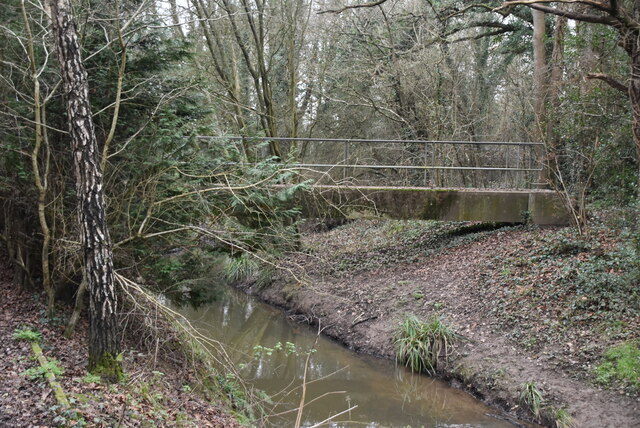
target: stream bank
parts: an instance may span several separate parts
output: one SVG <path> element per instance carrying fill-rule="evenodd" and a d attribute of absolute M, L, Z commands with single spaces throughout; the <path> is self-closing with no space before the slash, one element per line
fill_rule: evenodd
<path fill-rule="evenodd" d="M 561 415 L 571 414 L 574 427 L 632 427 L 640 425 L 640 404 L 637 393 L 617 384 L 604 389 L 594 383 L 593 370 L 605 349 L 622 340 L 635 340 L 638 336 L 638 319 L 633 310 L 621 313 L 617 329 L 603 331 L 610 319 L 589 312 L 589 307 L 576 309 L 567 299 L 584 300 L 580 295 L 559 295 L 558 289 L 540 295 L 536 280 L 555 285 L 560 271 L 571 261 L 584 262 L 591 252 L 598 256 L 616 246 L 615 233 L 596 233 L 597 248 L 577 248 L 540 262 L 520 259 L 545 252 L 544 246 L 566 231 L 550 229 L 544 230 L 518 227 L 487 230 L 483 227 L 430 222 L 392 222 L 359 220 L 329 231 L 308 230 L 303 235 L 302 251 L 287 256 L 283 267 L 304 266 L 306 281 L 299 281 L 290 274 L 280 273 L 269 287 L 259 289 L 246 282 L 243 287 L 266 302 L 286 308 L 294 317 L 327 327 L 323 332 L 358 352 L 394 359 L 392 340 L 397 325 L 406 314 L 414 314 L 425 320 L 434 315 L 439 316 L 466 339 L 457 344 L 457 354 L 439 372 L 439 376 L 462 388 L 470 391 L 487 403 L 501 408 L 519 418 L 554 426 L 570 422 Z M 524 382 L 533 382 L 543 395 L 545 403 L 541 419 L 537 420 L 517 400 Z M 636 305 L 635 294 L 627 305 Z M 573 312 L 564 314 L 565 307 L 571 307 Z"/>
<path fill-rule="evenodd" d="M 126 381 L 107 385 L 86 371 L 87 361 L 88 320 L 81 318 L 72 337 L 67 339 L 62 336 L 67 320 L 61 316 L 49 320 L 45 315 L 44 297 L 22 289 L 12 281 L 13 273 L 6 255 L 0 252 L 0 427 L 117 427 L 199 427 L 233 428 L 240 427 L 228 403 L 223 400 L 222 394 L 205 394 L 197 390 L 201 383 L 188 363 L 175 360 L 177 353 L 171 354 L 140 346 L 140 337 L 126 336 L 123 357 Z M 71 406 L 63 408 L 50 386 L 40 373 L 41 367 L 34 359 L 30 343 L 17 337 L 16 331 L 30 331 L 39 336 L 43 354 L 67 398 Z M 162 340 L 170 340 L 165 336 Z"/>

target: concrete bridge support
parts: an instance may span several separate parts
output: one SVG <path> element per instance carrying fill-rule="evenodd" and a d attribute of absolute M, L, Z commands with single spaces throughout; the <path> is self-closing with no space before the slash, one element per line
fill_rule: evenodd
<path fill-rule="evenodd" d="M 350 218 L 355 217 L 385 217 L 395 219 L 411 219 L 519 223 L 527 220 L 539 225 L 567 225 L 571 221 L 560 194 L 549 190 L 449 189 L 379 187 L 363 187 L 313 186 L 312 190 L 300 196 L 304 214 L 310 217 Z"/>

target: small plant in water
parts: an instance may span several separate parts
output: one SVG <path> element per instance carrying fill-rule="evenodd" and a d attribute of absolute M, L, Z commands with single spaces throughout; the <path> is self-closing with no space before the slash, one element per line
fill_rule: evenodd
<path fill-rule="evenodd" d="M 433 376 L 436 371 L 440 355 L 444 353 L 445 360 L 454 347 L 454 342 L 459 336 L 439 318 L 434 316 L 428 323 L 420 320 L 415 315 L 409 315 L 401 322 L 394 339 L 397 360 L 401 362 L 415 372 L 424 372 Z"/>
<path fill-rule="evenodd" d="M 254 357 L 260 357 L 261 355 L 272 356 L 274 352 L 282 352 L 287 355 L 299 355 L 295 344 L 291 342 L 284 342 L 286 343 L 277 342 L 273 348 L 266 347 L 259 345 L 254 346 Z"/>
<path fill-rule="evenodd" d="M 541 392 L 534 381 L 524 382 L 521 387 L 520 398 L 520 404 L 528 407 L 532 413 L 536 418 L 539 418 L 543 402 L 543 397 Z"/>

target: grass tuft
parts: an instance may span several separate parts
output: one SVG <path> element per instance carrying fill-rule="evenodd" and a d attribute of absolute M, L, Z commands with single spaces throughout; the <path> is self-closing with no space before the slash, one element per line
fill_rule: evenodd
<path fill-rule="evenodd" d="M 566 409 L 560 408 L 553 408 L 552 413 L 556 428 L 571 428 L 575 427 L 575 420 Z"/>
<path fill-rule="evenodd" d="M 254 259 L 244 252 L 240 256 L 229 258 L 225 268 L 225 278 L 233 283 L 242 281 L 250 277 L 258 272 L 258 266 Z"/>
<path fill-rule="evenodd" d="M 529 381 L 521 384 L 520 400 L 520 404 L 529 408 L 529 409 L 536 418 L 539 418 L 542 405 L 544 400 L 541 392 L 534 381 Z"/>
<path fill-rule="evenodd" d="M 396 359 L 414 372 L 423 372 L 432 375 L 436 373 L 439 357 L 444 353 L 445 360 L 453 350 L 455 340 L 460 337 L 439 318 L 434 316 L 428 323 L 419 319 L 414 315 L 408 315 L 400 324 L 394 338 L 394 342 L 396 349 Z"/>

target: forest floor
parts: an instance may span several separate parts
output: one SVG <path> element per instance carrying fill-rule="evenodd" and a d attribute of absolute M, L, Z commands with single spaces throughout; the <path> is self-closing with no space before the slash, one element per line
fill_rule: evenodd
<path fill-rule="evenodd" d="M 158 426 L 193 427 L 235 427 L 240 426 L 219 399 L 216 405 L 197 391 L 197 382 L 191 370 L 154 354 L 135 350 L 135 343 L 126 343 L 123 359 L 125 381 L 109 385 L 104 384 L 86 371 L 88 326 L 86 320 L 80 321 L 71 340 L 63 337 L 64 324 L 62 320 L 45 318 L 45 307 L 40 296 L 22 290 L 10 280 L 12 274 L 5 256 L 0 254 L 0 427 L 53 427 L 64 426 L 121 427 Z M 40 333 L 40 344 L 51 365 L 64 371 L 56 376 L 72 405 L 68 409 L 61 408 L 50 386 L 41 374 L 33 373 L 37 365 L 29 342 L 15 338 L 16 330 L 28 330 Z"/>
<path fill-rule="evenodd" d="M 435 222 L 358 220 L 327 231 L 308 230 L 302 237 L 302 250 L 286 257 L 285 266 L 296 272 L 304 266 L 304 278 L 280 272 L 270 287 L 252 290 L 264 300 L 327 326 L 325 333 L 357 351 L 395 359 L 393 342 L 399 323 L 408 313 L 425 320 L 438 316 L 464 338 L 457 343 L 455 355 L 439 372 L 440 376 L 517 417 L 551 426 L 598 427 L 640 427 L 640 379 L 618 380 L 615 375 L 597 368 L 604 360 L 603 354 L 614 346 L 627 343 L 636 348 L 640 337 L 640 298 L 637 256 L 631 246 L 625 219 L 616 214 L 621 224 L 595 227 L 585 238 L 576 237 L 570 228 L 503 227 Z M 538 419 L 518 400 L 525 382 L 533 382 L 544 398 L 542 414 Z"/>

